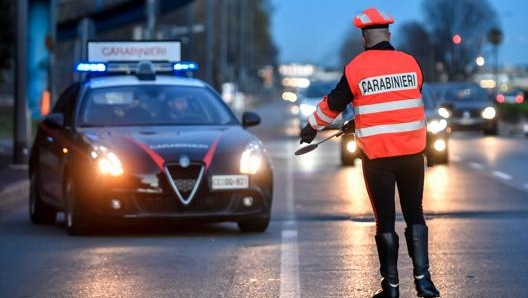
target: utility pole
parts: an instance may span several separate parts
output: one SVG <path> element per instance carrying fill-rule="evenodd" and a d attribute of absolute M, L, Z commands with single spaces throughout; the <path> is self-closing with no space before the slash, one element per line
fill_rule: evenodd
<path fill-rule="evenodd" d="M 221 0 L 220 17 L 220 37 L 219 41 L 220 43 L 219 48 L 220 46 L 219 53 L 219 69 L 220 79 L 219 83 L 222 84 L 228 80 L 227 71 L 227 60 L 228 40 L 229 36 L 228 31 L 228 13 L 229 5 L 228 0 Z"/>
<path fill-rule="evenodd" d="M 214 17 L 213 4 L 213 0 L 207 0 L 206 15 L 206 23 L 207 21 L 206 30 L 206 48 L 208 49 L 206 52 L 206 70 L 205 77 L 206 75 L 206 80 L 209 84 L 213 85 L 213 50 L 214 26 Z"/>
<path fill-rule="evenodd" d="M 495 65 L 494 70 L 496 85 L 495 92 L 498 93 L 500 87 L 498 69 L 499 68 L 498 64 L 498 47 L 501 43 L 503 39 L 503 35 L 502 31 L 498 28 L 492 28 L 488 33 L 488 40 L 493 46 L 494 53 L 495 59 Z"/>
<path fill-rule="evenodd" d="M 147 24 L 144 36 L 144 39 L 149 40 L 154 40 L 156 37 L 157 18 L 159 13 L 159 5 L 158 0 L 146 0 L 146 10 Z"/>
<path fill-rule="evenodd" d="M 238 78 L 238 83 L 241 88 L 244 92 L 246 87 L 246 61 L 247 37 L 248 28 L 247 17 L 247 1 L 239 0 L 239 26 L 238 47 L 239 45 L 238 52 L 239 53 L 238 60 L 239 67 Z"/>
<path fill-rule="evenodd" d="M 183 59 L 192 59 L 193 47 L 193 33 L 194 19 L 193 14 L 192 3 L 187 5 L 186 12 L 186 20 L 188 29 L 187 32 L 186 50 L 184 51 L 186 57 Z"/>
<path fill-rule="evenodd" d="M 49 57 L 48 58 L 49 63 L 48 68 L 48 89 L 50 96 L 50 106 L 54 105 L 58 96 L 57 92 L 56 79 L 56 69 L 55 71 L 56 61 L 55 51 L 56 45 L 56 31 L 59 0 L 50 0 L 50 16 L 49 33 L 47 37 L 46 42 Z"/>
<path fill-rule="evenodd" d="M 13 164 L 23 164 L 27 163 L 28 155 L 28 143 L 29 139 L 28 126 L 28 112 L 27 87 L 27 65 L 28 28 L 27 24 L 28 16 L 28 0 L 17 0 L 16 3 L 16 46 L 15 57 L 16 61 L 15 90 L 15 95 L 13 143 Z"/>

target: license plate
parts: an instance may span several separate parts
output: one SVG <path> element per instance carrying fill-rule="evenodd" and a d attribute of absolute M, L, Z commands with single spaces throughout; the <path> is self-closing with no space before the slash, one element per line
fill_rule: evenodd
<path fill-rule="evenodd" d="M 249 187 L 249 177 L 246 175 L 216 175 L 212 176 L 211 183 L 211 190 L 236 189 L 245 189 Z"/>

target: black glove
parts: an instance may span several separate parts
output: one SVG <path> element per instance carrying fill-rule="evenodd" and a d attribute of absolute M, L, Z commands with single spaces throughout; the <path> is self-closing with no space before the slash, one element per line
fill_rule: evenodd
<path fill-rule="evenodd" d="M 307 123 L 304 128 L 303 127 L 300 133 L 300 144 L 305 143 L 306 143 L 310 144 L 315 138 L 317 134 L 317 130 L 313 129 L 309 123 Z"/>

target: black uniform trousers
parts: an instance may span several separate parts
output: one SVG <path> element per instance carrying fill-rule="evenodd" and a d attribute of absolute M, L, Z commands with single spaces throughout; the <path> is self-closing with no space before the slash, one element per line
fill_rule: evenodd
<path fill-rule="evenodd" d="M 376 234 L 395 232 L 395 219 L 396 215 L 395 204 L 396 204 L 395 191 L 397 185 L 402 213 L 407 226 L 415 224 L 420 224 L 425 225 L 422 203 L 424 183 L 424 174 L 425 170 L 424 161 L 424 157 L 422 153 L 393 157 L 369 159 L 363 154 L 362 159 L 363 173 L 366 186 L 372 206 L 376 221 Z"/>

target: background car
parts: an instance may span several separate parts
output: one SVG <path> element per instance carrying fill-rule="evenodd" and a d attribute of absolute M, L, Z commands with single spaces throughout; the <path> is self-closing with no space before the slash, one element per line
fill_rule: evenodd
<path fill-rule="evenodd" d="M 354 166 L 356 159 L 360 158 L 360 152 L 356 142 L 355 135 L 353 130 L 347 131 L 341 135 L 340 140 L 340 154 L 341 164 L 344 166 Z M 354 113 L 353 108 L 350 103 L 342 114 L 342 119 L 341 126 L 347 121 L 354 121 Z"/>
<path fill-rule="evenodd" d="M 337 82 L 336 80 L 313 80 L 308 87 L 303 90 L 299 92 L 299 96 L 298 103 L 300 111 L 299 116 L 300 128 L 302 129 L 306 125 L 308 116 L 315 112 L 317 105 L 323 98 L 326 95 L 336 86 Z M 325 129 L 339 129 L 342 122 L 342 115 L 340 115 L 334 119 L 333 123 L 326 127 Z"/>
<path fill-rule="evenodd" d="M 144 219 L 176 219 L 188 221 L 227 221 L 236 222 L 241 231 L 265 231 L 270 223 L 273 189 L 273 165 L 261 141 L 246 128 L 260 123 L 260 116 L 251 112 L 243 112 L 240 122 L 217 92 L 201 80 L 187 77 L 180 77 L 161 71 L 156 74 L 157 64 L 143 61 L 141 66 L 132 65 L 131 74 L 102 74 L 71 85 L 60 95 L 52 111 L 40 124 L 31 148 L 29 161 L 30 191 L 29 208 L 31 221 L 36 224 L 54 223 L 57 212 L 64 212 L 67 231 L 73 235 L 85 233 L 95 224 L 112 220 L 129 221 Z M 176 96 L 188 99 L 187 111 L 182 116 L 172 117 L 168 112 L 171 108 L 169 102 Z M 127 68 L 123 65 L 115 69 Z"/>
<path fill-rule="evenodd" d="M 500 104 L 523 104 L 525 101 L 525 91 L 521 89 L 517 88 L 512 88 L 512 89 L 505 91 L 497 93 L 495 97 L 497 103 Z"/>
<path fill-rule="evenodd" d="M 427 132 L 426 155 L 429 163 L 436 164 L 447 164 L 449 161 L 449 139 L 451 130 L 448 117 L 443 110 L 441 103 L 436 97 L 432 89 L 426 82 L 422 88 L 422 95 L 424 103 L 424 108 L 427 119 Z M 354 166 L 356 159 L 360 158 L 360 153 L 355 138 L 354 133 L 349 132 L 342 135 L 340 145 L 340 152 L 341 164 L 344 166 Z M 343 122 L 349 120 L 353 121 L 353 108 L 349 104 L 343 114 Z"/>
<path fill-rule="evenodd" d="M 422 87 L 422 96 L 424 103 L 424 108 L 427 119 L 427 131 L 426 154 L 429 164 L 447 164 L 449 161 L 449 139 L 451 131 L 449 115 L 444 110 L 442 104 L 435 95 L 432 89 L 428 83 L 424 83 Z"/>
<path fill-rule="evenodd" d="M 497 135 L 498 131 L 498 118 L 496 109 L 493 101 L 487 91 L 476 83 L 470 82 L 450 82 L 446 83 L 436 83 L 431 85 L 436 95 L 442 104 L 448 111 L 450 115 L 452 130 L 482 130 L 485 135 Z"/>

